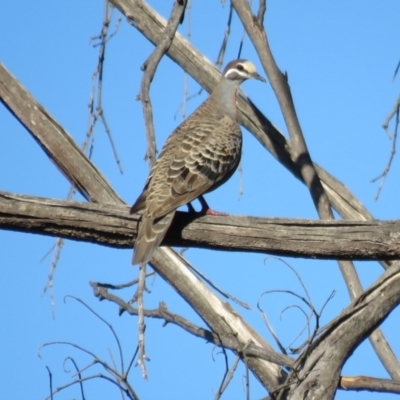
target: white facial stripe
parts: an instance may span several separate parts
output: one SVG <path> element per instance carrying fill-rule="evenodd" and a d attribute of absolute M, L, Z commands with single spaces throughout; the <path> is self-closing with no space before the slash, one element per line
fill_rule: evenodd
<path fill-rule="evenodd" d="M 250 77 L 249 76 L 249 73 L 248 73 L 245 68 L 243 71 L 240 71 L 235 68 L 231 68 L 225 73 L 225 77 L 228 78 L 232 78 L 240 76 L 246 78 Z"/>
<path fill-rule="evenodd" d="M 249 61 L 242 61 L 237 63 L 225 72 L 225 77 L 229 79 L 236 79 L 241 78 L 246 79 L 252 76 L 256 71 L 255 66 Z M 242 67 L 242 71 L 238 69 L 238 66 Z"/>

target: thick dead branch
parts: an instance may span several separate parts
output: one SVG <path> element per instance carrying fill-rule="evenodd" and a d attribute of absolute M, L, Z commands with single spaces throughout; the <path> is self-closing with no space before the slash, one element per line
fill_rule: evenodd
<path fill-rule="evenodd" d="M 85 197 L 93 201 L 105 203 L 123 204 L 122 200 L 118 197 L 100 173 L 90 162 L 76 145 L 68 134 L 50 117 L 48 113 L 2 66 L 0 70 L 0 99 L 23 124 L 34 137 L 49 156 L 62 171 L 70 182 L 74 183 Z M 248 364 L 247 359 L 242 359 L 266 388 L 272 388 L 279 384 L 285 374 L 273 364 L 265 361 Z M 184 299 L 192 293 L 193 287 L 193 273 L 182 276 L 178 270 L 174 270 L 178 275 L 172 278 Z M 206 322 L 216 317 L 213 309 L 207 309 L 208 315 L 202 313 L 204 303 L 208 302 L 211 291 L 204 286 L 203 291 L 209 294 L 199 296 L 193 300 L 193 307 Z M 175 252 L 171 249 L 169 252 L 163 251 L 157 251 L 157 265 L 156 270 L 165 277 L 165 271 L 176 258 Z M 237 315 L 230 309 L 226 309 L 222 317 L 227 321 L 232 319 L 232 315 Z M 221 326 L 217 325 L 215 328 L 218 335 L 225 336 L 226 330 L 217 331 Z M 230 332 L 236 332 L 236 326 L 226 323 Z M 252 335 L 253 330 L 245 328 L 247 333 L 246 338 Z M 196 283 L 200 285 L 200 281 L 196 278 Z M 12 99 L 15 92 L 16 100 Z M 34 221 L 35 216 L 31 215 Z M 57 233 L 56 236 L 63 236 Z M 266 341 L 265 346 L 269 347 Z"/>
<path fill-rule="evenodd" d="M 282 74 L 276 64 L 268 43 L 266 32 L 252 13 L 249 2 L 240 0 L 231 0 L 231 1 L 259 56 L 272 87 L 278 100 L 291 140 L 291 157 L 300 172 L 303 179 L 309 190 L 317 210 L 321 218 L 333 218 L 328 198 L 322 186 L 312 162 L 296 113 L 286 75 Z"/>
<path fill-rule="evenodd" d="M 400 258 L 400 221 L 333 221 L 224 216 L 204 216 L 178 212 L 171 228 L 163 244 L 168 245 L 185 246 L 233 251 L 246 251 L 300 257 L 330 259 L 344 258 L 369 260 L 382 258 L 393 259 Z M 127 205 L 91 204 L 15 195 L 0 191 L 0 229 L 5 229 L 49 235 L 90 242 L 120 248 L 130 248 L 135 240 L 139 215 L 129 215 Z"/>
<path fill-rule="evenodd" d="M 303 181 L 308 188 L 317 211 L 321 219 L 329 220 L 334 218 L 330 201 L 310 156 L 298 118 L 293 101 L 287 75 L 282 73 L 277 66 L 269 46 L 266 32 L 252 13 L 249 2 L 241 0 L 231 0 L 259 56 L 279 103 L 290 137 L 290 150 L 291 158 L 300 171 Z M 372 335 L 370 340 L 379 357 L 392 377 L 398 378 L 400 373 L 400 366 L 395 357 L 390 358 L 390 348 L 382 333 L 377 329 L 377 333 Z M 338 264 L 352 300 L 363 292 L 360 280 L 353 264 L 349 261 L 338 260 Z"/>
<path fill-rule="evenodd" d="M 339 389 L 345 390 L 347 391 L 351 390 L 356 391 L 366 391 L 386 393 L 393 393 L 400 394 L 400 382 L 387 379 L 380 379 L 371 377 L 363 376 L 357 376 L 355 377 L 341 377 L 339 383 Z"/>
<path fill-rule="evenodd" d="M 48 118 L 48 113 L 40 106 L 32 106 L 22 110 L 18 108 L 18 104 L 24 105 L 22 100 L 17 103 L 14 108 L 10 106 L 15 89 L 10 90 L 10 80 L 3 80 L 6 71 L 2 67 L 0 77 L 0 97 L 4 103 L 24 124 L 37 138 L 43 131 L 47 134 L 46 140 L 36 139 L 68 178 L 73 181 L 86 198 L 101 202 L 123 203 L 104 180 L 99 181 L 100 173 L 91 166 L 93 174 L 89 178 L 84 167 L 86 163 L 90 164 L 81 153 L 74 150 L 75 145 L 66 133 L 54 122 L 44 130 L 42 125 L 37 133 L 34 127 Z M 267 343 L 261 338 L 228 306 L 217 298 L 211 297 L 210 292 L 188 270 L 184 262 L 175 252 L 167 248 L 159 248 L 152 263 L 157 270 L 193 307 L 210 327 L 220 336 L 231 335 L 238 344 L 238 348 L 246 346 L 250 339 L 262 347 L 269 347 Z M 240 115 L 241 123 L 254 133 L 260 142 L 284 165 L 297 177 L 301 179 L 300 171 L 290 158 L 289 143 L 251 103 L 239 99 L 239 108 L 246 111 Z M 196 51 L 178 34 L 174 39 L 169 51 L 172 58 L 179 61 L 180 65 L 209 90 L 218 78 L 218 73 L 199 52 Z M 112 2 L 126 14 L 146 36 L 153 36 L 155 44 L 159 42 L 166 24 L 141 0 L 113 0 Z M 322 183 L 332 202 L 340 213 L 359 219 L 367 219 L 371 218 L 367 211 L 359 204 L 352 194 L 326 173 Z M 245 356 L 243 359 L 263 385 L 271 390 L 283 381 L 285 373 L 274 365 L 257 359 L 249 361 Z M 325 366 L 320 363 L 317 369 L 313 367 L 324 354 L 314 357 L 318 349 L 312 348 L 314 364 L 303 365 L 302 371 L 310 371 L 308 383 L 313 383 L 313 373 L 323 373 Z M 391 294 L 388 302 L 382 308 L 382 315 L 372 320 L 376 324 L 384 318 L 396 302 Z M 29 222 L 38 232 L 42 230 L 40 218 L 30 215 Z M 344 319 L 340 325 L 345 331 L 340 334 L 350 335 L 354 327 Z M 358 321 L 363 336 L 369 334 L 373 328 Z M 68 137 L 61 143 L 50 140 L 51 135 Z M 382 298 L 391 293 L 391 287 L 380 294 Z M 30 115 L 35 111 L 34 124 L 30 123 Z M 326 352 L 326 362 L 329 353 L 335 353 L 336 347 Z M 27 95 L 21 85 L 17 85 L 22 91 L 22 96 Z M 12 220 L 12 216 L 7 214 L 7 225 Z M 334 327 L 331 333 L 339 340 Z M 91 230 L 97 232 L 96 226 L 90 226 Z M 354 318 L 358 316 L 360 309 L 354 314 Z M 129 239 L 132 244 L 132 230 Z M 178 50 L 177 43 L 181 46 Z"/>
<path fill-rule="evenodd" d="M 151 260 L 150 263 L 165 280 L 200 314 L 210 328 L 221 338 L 229 338 L 237 343 L 235 349 L 244 349 L 249 342 L 269 350 L 273 350 L 271 346 L 266 342 L 264 338 L 255 331 L 245 322 L 241 316 L 236 313 L 228 303 L 222 301 L 212 292 L 196 277 L 191 273 L 185 260 L 178 253 L 174 252 L 168 247 L 160 247 Z M 270 391 L 282 382 L 286 376 L 286 372 L 276 365 L 254 357 L 243 357 L 240 350 L 236 350 L 236 354 L 239 354 L 255 375 L 266 387 Z M 165 260 L 164 253 L 168 253 L 168 262 L 159 262 Z M 208 299 L 200 304 L 198 298 Z M 179 280 L 175 279 L 179 276 Z"/>
<path fill-rule="evenodd" d="M 239 114 L 239 122 L 251 132 L 263 146 L 297 178 L 302 180 L 300 171 L 290 157 L 290 144 L 281 133 L 262 113 L 250 100 L 240 96 L 238 100 Z M 220 72 L 216 68 L 209 60 L 180 34 L 177 32 L 167 54 L 175 62 L 204 88 L 209 92 L 213 89 L 220 76 Z M 166 20 L 158 14 L 142 0 L 110 0 L 128 19 L 133 26 L 137 29 L 149 40 L 156 45 L 161 41 L 166 24 Z M 315 165 L 319 176 L 332 204 L 339 213 L 344 217 L 358 220 L 363 219 L 372 219 L 371 215 L 352 193 L 339 181 L 321 168 Z"/>
<path fill-rule="evenodd" d="M 71 137 L 55 120 L 7 70 L 0 62 L 0 100 L 10 111 L 24 126 L 58 168 L 71 182 L 80 192 L 85 198 L 91 201 L 105 203 L 120 203 L 123 201 L 119 197 L 109 185 L 99 171 L 87 158 Z M 79 159 L 79 164 L 75 161 Z"/>
<path fill-rule="evenodd" d="M 400 302 L 400 263 L 389 269 L 360 297 L 354 301 L 336 318 L 332 321 L 321 336 L 306 350 L 308 354 L 300 371 L 292 376 L 291 387 L 289 399 L 303 399 L 307 398 L 324 399 L 332 398 L 337 389 L 342 365 L 360 343 L 375 329 L 379 326 L 388 315 Z M 329 369 L 330 373 L 326 373 Z"/>

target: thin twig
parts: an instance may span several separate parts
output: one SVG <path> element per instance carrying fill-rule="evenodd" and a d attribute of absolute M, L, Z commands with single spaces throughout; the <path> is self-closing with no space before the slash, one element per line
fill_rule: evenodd
<path fill-rule="evenodd" d="M 77 379 L 64 385 L 60 386 L 53 391 L 51 395 L 51 396 L 46 397 L 45 400 L 52 398 L 53 395 L 62 391 L 63 390 L 76 384 L 81 384 L 86 381 L 88 381 L 92 379 L 104 379 L 115 385 L 119 388 L 127 395 L 129 399 L 134 400 L 139 400 L 139 398 L 135 393 L 132 388 L 127 388 L 121 387 L 121 385 L 115 380 L 114 379 L 102 374 L 103 373 L 99 373 L 94 375 L 82 378 L 83 379 Z"/>
<path fill-rule="evenodd" d="M 138 284 L 139 280 L 140 279 L 135 279 L 128 282 L 121 284 L 117 285 L 108 283 L 104 283 L 96 282 L 95 284 L 99 286 L 107 289 L 116 290 L 124 289 L 135 285 Z M 146 274 L 146 278 L 154 275 L 155 277 L 156 273 L 153 271 Z M 89 283 L 92 284 L 92 282 Z"/>
<path fill-rule="evenodd" d="M 225 29 L 224 36 L 215 64 L 219 70 L 220 69 L 224 63 L 224 58 L 231 30 L 231 26 L 233 13 L 233 6 L 230 2 L 230 5 L 227 24 Z"/>
<path fill-rule="evenodd" d="M 39 357 L 41 357 L 40 350 L 47 346 L 56 345 L 65 345 L 73 347 L 92 357 L 91 363 L 79 370 L 74 362 L 77 372 L 73 375 L 79 378 L 70 382 L 55 389 L 46 399 L 52 398 L 54 394 L 59 392 L 66 388 L 79 383 L 82 389 L 82 382 L 96 378 L 104 378 L 117 386 L 130 398 L 135 400 L 139 399 L 135 392 L 127 380 L 127 376 L 123 372 L 119 373 L 115 368 L 113 368 L 106 362 L 89 350 L 77 344 L 69 342 L 59 341 L 57 342 L 49 342 L 42 345 L 39 350 Z M 106 376 L 102 374 L 100 374 L 82 378 L 82 373 L 97 364 L 101 365 L 106 372 L 110 374 L 112 378 Z M 71 357 L 67 357 L 67 358 L 64 362 L 64 365 L 66 360 L 71 359 Z"/>
<path fill-rule="evenodd" d="M 208 342 L 234 350 L 238 352 L 243 352 L 243 344 L 238 344 L 234 334 L 221 337 L 209 330 L 196 325 L 181 316 L 177 314 L 171 313 L 163 302 L 161 302 L 158 309 L 149 310 L 143 309 L 144 317 L 160 319 L 164 320 L 164 327 L 168 324 L 176 325 L 187 332 Z M 289 367 L 293 365 L 293 361 L 290 357 L 281 355 L 271 350 L 271 351 L 252 344 L 245 348 L 246 350 L 245 355 L 261 358 L 285 366 Z M 101 300 L 107 300 L 116 303 L 123 310 L 127 312 L 131 315 L 138 315 L 138 309 L 133 307 L 119 297 L 108 292 L 106 288 L 100 287 L 93 283 L 91 283 L 96 296 Z M 137 355 L 138 347 L 136 352 L 133 358 Z"/>
<path fill-rule="evenodd" d="M 121 366 L 121 371 L 123 375 L 124 373 L 124 362 L 122 348 L 118 337 L 112 325 L 101 316 L 83 301 L 80 299 L 76 297 L 71 295 L 68 295 L 64 297 L 64 301 L 69 298 L 73 299 L 81 304 L 85 307 L 101 321 L 108 327 L 114 337 L 115 341 L 116 341 L 119 353 Z"/>
<path fill-rule="evenodd" d="M 117 165 L 121 173 L 123 173 L 122 167 L 117 152 L 102 106 L 102 91 L 103 73 L 106 45 L 111 38 L 117 33 L 123 15 L 120 15 L 117 21 L 114 32 L 108 35 L 109 28 L 114 8 L 108 0 L 104 0 L 104 5 L 103 20 L 101 32 L 98 36 L 92 37 L 90 41 L 99 40 L 99 43 L 94 44 L 93 47 L 100 46 L 97 65 L 92 77 L 92 87 L 88 106 L 89 110 L 89 119 L 86 137 L 81 147 L 85 154 L 89 154 L 90 159 L 94 146 L 94 134 L 95 126 L 99 118 L 103 124 L 111 145 Z M 58 237 L 54 246 L 54 251 L 46 284 L 43 290 L 42 297 L 46 292 L 48 288 L 50 292 L 50 298 L 52 309 L 53 319 L 55 316 L 55 304 L 53 288 L 53 283 L 55 271 L 59 260 L 64 243 L 64 239 Z M 76 193 L 76 187 L 71 184 L 66 197 L 67 201 L 73 199 Z M 95 106 L 95 97 L 97 101 Z"/>
<path fill-rule="evenodd" d="M 154 165 L 156 157 L 156 146 L 152 107 L 149 92 L 151 83 L 155 74 L 158 65 L 162 57 L 168 50 L 171 44 L 178 26 L 182 20 L 186 5 L 186 0 L 181 2 L 175 1 L 170 17 L 164 31 L 162 39 L 148 59 L 143 64 L 141 68 L 145 72 L 142 78 L 139 98 L 142 103 L 146 129 L 147 143 L 148 147 L 145 159 L 148 160 L 150 168 Z"/>
<path fill-rule="evenodd" d="M 184 72 L 183 94 L 182 111 L 182 119 L 183 121 L 186 117 L 186 109 L 188 93 L 189 92 L 188 88 L 188 84 L 189 76 L 185 70 Z M 191 22 L 191 17 L 192 13 L 191 0 L 187 0 L 186 10 L 187 32 L 187 38 L 190 43 L 191 40 L 191 29 L 192 31 Z"/>
<path fill-rule="evenodd" d="M 224 291 L 217 286 L 208 278 L 191 264 L 188 264 L 190 270 L 203 280 L 220 294 L 226 298 L 230 299 L 231 300 L 237 304 L 248 310 L 252 310 L 252 307 L 246 303 L 238 299 L 234 296 Z"/>
<path fill-rule="evenodd" d="M 266 10 L 266 0 L 259 0 L 259 7 L 257 15 L 257 21 L 260 26 L 260 27 L 264 28 L 264 17 Z"/>
<path fill-rule="evenodd" d="M 45 366 L 46 370 L 47 369 L 49 376 L 50 395 L 49 398 L 52 400 L 53 400 L 53 385 L 52 374 L 48 366 Z"/>
<path fill-rule="evenodd" d="M 370 181 L 375 182 L 380 179 L 380 183 L 376 194 L 373 200 L 377 201 L 379 197 L 381 191 L 383 187 L 389 172 L 396 153 L 396 149 L 398 130 L 399 122 L 400 100 L 400 95 L 396 101 L 393 109 L 386 118 L 384 123 L 382 127 L 385 131 L 387 135 L 392 141 L 392 145 L 390 154 L 388 162 L 383 171 L 380 175 Z M 396 115 L 395 121 L 395 125 L 393 135 L 391 133 L 389 127 L 390 122 Z"/>
<path fill-rule="evenodd" d="M 145 351 L 145 330 L 144 313 L 143 294 L 145 289 L 146 269 L 146 263 L 141 263 L 139 267 L 139 280 L 137 292 L 138 316 L 138 336 L 139 354 L 137 362 L 141 369 L 143 378 L 146 380 L 148 379 L 146 367 L 145 362 L 148 358 Z"/>
<path fill-rule="evenodd" d="M 150 89 L 150 85 L 152 81 L 159 63 L 162 57 L 169 48 L 175 35 L 178 25 L 182 22 L 187 0 L 182 1 L 175 1 L 170 17 L 164 31 L 162 39 L 153 52 L 143 64 L 141 68 L 144 72 L 141 83 L 140 94 L 140 99 L 142 103 L 146 129 L 147 143 L 148 144 L 146 158 L 149 162 L 150 170 L 153 166 L 156 159 L 156 146 L 152 107 L 149 93 Z M 138 290 L 135 296 L 137 299 L 139 312 L 138 317 L 139 341 L 139 349 L 138 364 L 141 368 L 143 378 L 147 380 L 147 375 L 145 363 L 146 356 L 145 351 L 145 337 L 144 332 L 145 328 L 143 308 L 143 291 L 145 288 L 145 264 L 141 264 L 139 268 L 139 281 Z"/>
<path fill-rule="evenodd" d="M 393 81 L 395 79 L 400 68 L 400 61 L 399 61 L 395 69 L 393 77 Z"/>
<path fill-rule="evenodd" d="M 91 38 L 91 42 L 97 39 L 99 42 L 94 44 L 93 47 L 99 47 L 99 53 L 97 65 L 92 77 L 92 87 L 89 104 L 88 103 L 89 113 L 88 127 L 85 140 L 82 147 L 85 152 L 89 149 L 89 159 L 91 157 L 94 146 L 94 138 L 95 128 L 98 121 L 101 121 L 103 125 L 110 142 L 116 163 L 117 163 L 120 173 L 122 174 L 123 170 L 109 126 L 106 119 L 102 105 L 103 93 L 103 77 L 106 46 L 109 41 L 116 33 L 120 24 L 121 16 L 118 20 L 114 32 L 109 35 L 109 28 L 114 8 L 107 0 L 104 3 L 104 8 L 102 28 L 99 35 Z"/>
<path fill-rule="evenodd" d="M 246 396 L 246 400 L 250 400 L 250 386 L 249 369 L 247 365 L 245 365 L 245 372 L 246 372 L 245 376 L 245 380 Z"/>
<path fill-rule="evenodd" d="M 82 399 L 84 399 L 85 398 L 83 386 L 82 381 L 82 376 L 81 372 L 78 367 L 78 366 L 75 361 L 72 357 L 67 357 L 64 361 L 64 371 L 65 369 L 65 363 L 68 361 L 72 362 L 72 363 L 74 366 L 76 373 L 77 374 L 80 381 L 80 390 Z"/>
<path fill-rule="evenodd" d="M 226 356 L 226 367 L 227 369 L 225 373 L 219 389 L 217 393 L 214 398 L 214 400 L 219 400 L 231 381 L 233 377 L 238 365 L 240 361 L 240 357 L 238 356 L 237 356 L 231 368 L 229 370 L 228 367 L 228 361 Z"/>
<path fill-rule="evenodd" d="M 214 398 L 214 400 L 219 400 L 225 389 L 224 383 L 229 371 L 229 366 L 228 357 L 224 346 L 222 346 L 221 349 L 224 356 L 225 365 L 225 369 L 223 377 L 219 388 Z"/>

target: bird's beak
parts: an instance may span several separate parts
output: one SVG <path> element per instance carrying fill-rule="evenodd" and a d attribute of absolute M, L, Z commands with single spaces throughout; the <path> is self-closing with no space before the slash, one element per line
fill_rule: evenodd
<path fill-rule="evenodd" d="M 252 78 L 259 80 L 263 82 L 266 82 L 265 78 L 264 78 L 256 72 L 253 72 L 251 75 Z"/>

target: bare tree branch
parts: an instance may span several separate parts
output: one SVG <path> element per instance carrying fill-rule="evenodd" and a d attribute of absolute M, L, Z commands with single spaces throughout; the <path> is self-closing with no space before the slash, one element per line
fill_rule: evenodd
<path fill-rule="evenodd" d="M 399 123 L 400 105 L 400 95 L 396 101 L 394 105 L 393 110 L 389 113 L 384 122 L 383 126 L 382 126 L 390 140 L 392 140 L 392 145 L 390 154 L 389 159 L 386 166 L 385 166 L 384 170 L 380 175 L 375 178 L 370 181 L 375 182 L 378 180 L 380 180 L 379 186 L 376 194 L 374 200 L 378 200 L 381 191 L 383 187 L 391 167 L 394 157 L 396 153 L 396 148 L 398 132 Z M 392 117 L 396 117 L 394 124 L 394 131 L 392 135 L 390 132 L 389 127 L 390 121 L 394 118 Z"/>
<path fill-rule="evenodd" d="M 238 97 L 239 116 L 239 122 L 250 131 L 265 148 L 297 178 L 302 180 L 300 172 L 292 160 L 290 154 L 290 144 L 286 139 L 249 99 Z M 203 54 L 177 32 L 168 51 L 168 56 L 189 74 L 203 87 L 210 92 L 220 78 L 220 73 L 210 61 L 205 58 Z M 129 22 L 155 45 L 161 40 L 166 21 L 142 0 L 110 0 L 127 18 Z M 341 216 L 357 220 L 374 219 L 368 211 L 354 195 L 340 182 L 319 166 L 315 164 L 319 176 L 332 204 Z"/>
<path fill-rule="evenodd" d="M 175 1 L 173 7 L 170 18 L 165 28 L 162 39 L 148 59 L 144 63 L 141 68 L 144 72 L 142 79 L 140 93 L 140 98 L 142 105 L 146 130 L 147 140 L 147 149 L 146 158 L 149 162 L 150 169 L 154 166 L 156 159 L 156 146 L 155 133 L 151 100 L 149 95 L 150 87 L 158 65 L 162 57 L 169 48 L 179 24 L 183 19 L 186 4 L 186 0 L 181 1 Z M 142 263 L 139 267 L 139 284 L 135 295 L 139 309 L 138 318 L 139 340 L 139 352 L 138 363 L 141 368 L 143 377 L 147 380 L 147 375 L 145 361 L 147 358 L 145 351 L 145 333 L 144 335 L 145 326 L 143 310 L 143 305 L 145 285 L 146 264 Z"/>
<path fill-rule="evenodd" d="M 291 385 L 289 399 L 320 398 L 332 398 L 337 389 L 341 369 L 344 362 L 354 350 L 388 315 L 400 302 L 400 262 L 389 269 L 368 289 L 327 326 L 324 333 L 307 349 L 308 355 L 297 374 L 293 375 L 293 379 L 289 384 Z"/>
<path fill-rule="evenodd" d="M 270 49 L 266 32 L 253 15 L 249 3 L 242 0 L 231 0 L 245 28 L 257 51 L 279 103 L 287 128 L 291 138 L 291 146 L 290 151 L 292 159 L 299 169 L 302 177 L 311 194 L 314 204 L 321 219 L 325 219 L 329 220 L 334 218 L 330 202 L 311 159 L 296 112 L 286 74 L 282 74 L 275 62 L 274 58 Z M 361 284 L 354 266 L 350 261 L 338 260 L 339 267 L 348 289 L 351 299 L 355 298 L 363 292 Z M 370 339 L 381 360 L 389 372 L 396 363 L 396 359 L 386 359 L 388 355 L 388 345 L 386 341 L 380 342 L 374 334 Z M 397 362 L 397 367 L 392 377 L 400 377 L 400 366 Z M 380 335 L 381 340 L 384 335 Z"/>
<path fill-rule="evenodd" d="M 93 202 L 106 203 L 121 203 L 122 201 L 96 167 L 90 162 L 82 151 L 76 144 L 72 138 L 14 77 L 10 74 L 4 66 L 0 62 L 0 100 L 10 111 L 24 126 L 67 179 L 74 185 L 85 198 Z"/>
<path fill-rule="evenodd" d="M 185 260 L 178 254 L 167 247 L 160 247 L 151 260 L 150 263 L 157 271 L 189 304 L 202 318 L 209 327 L 221 338 L 229 338 L 236 342 L 235 351 L 239 355 L 244 346 L 250 341 L 254 344 L 268 350 L 272 350 L 271 346 L 266 342 L 264 338 L 249 326 L 242 317 L 235 312 L 228 303 L 222 301 L 200 281 L 197 277 L 193 276 L 189 269 Z M 287 373 L 276 365 L 254 357 L 244 357 L 242 359 L 267 390 L 271 390 L 284 381 Z M 167 252 L 169 261 L 163 262 L 166 258 L 162 256 Z M 199 302 L 199 299 L 207 299 L 207 301 Z M 179 282 L 175 279 L 179 276 Z"/>
<path fill-rule="evenodd" d="M 24 107 L 25 101 L 31 99 L 34 103 L 37 119 L 31 123 L 30 107 L 26 107 L 21 110 L 16 107 L 9 107 L 17 118 L 23 122 L 33 136 L 42 138 L 47 146 L 42 146 L 51 159 L 59 166 L 68 165 L 68 169 L 62 169 L 68 179 L 79 184 L 78 189 L 88 198 L 106 203 L 123 204 L 122 202 L 96 169 L 92 166 L 90 162 L 78 148 L 66 132 L 57 124 L 57 129 L 53 128 L 54 121 L 48 114 L 27 92 L 5 69 L 0 68 L 0 97 L 4 104 L 20 104 Z M 265 361 L 256 361 L 248 365 L 265 387 L 275 387 L 281 380 L 284 373 L 273 364 Z M 200 281 L 190 272 L 181 276 L 181 270 L 174 269 L 172 274 L 177 273 L 173 280 L 176 284 L 182 296 L 186 299 L 193 291 L 193 284 L 202 285 Z M 216 311 L 207 307 L 207 316 L 202 313 L 203 305 L 208 302 L 211 291 L 205 287 L 193 302 L 193 307 L 205 321 L 216 318 Z M 170 266 L 178 257 L 173 250 L 163 251 L 157 250 L 157 271 L 164 277 L 166 269 L 170 270 Z M 236 326 L 227 323 L 223 325 L 216 325 L 215 328 L 218 334 L 225 335 L 227 326 L 231 333 L 236 331 Z M 223 318 L 227 321 L 235 322 L 231 317 L 237 314 L 230 308 L 223 313 Z M 50 121 L 50 127 L 46 129 L 35 129 L 43 116 L 46 121 Z M 251 337 L 253 330 L 249 327 L 245 330 L 245 338 Z M 269 347 L 268 343 L 262 340 L 262 346 Z M 18 86 L 13 90 L 9 90 L 11 85 Z M 13 99 L 14 92 L 20 95 Z M 88 175 L 82 175 L 82 171 L 87 171 Z M 185 265 L 185 272 L 189 268 Z M 220 313 L 217 318 L 222 318 Z M 109 204 L 108 207 L 113 207 Z"/>
<path fill-rule="evenodd" d="M 183 19 L 186 4 L 186 0 L 180 1 L 175 0 L 170 18 L 164 30 L 162 38 L 151 55 L 143 64 L 141 68 L 145 72 L 142 78 L 140 93 L 139 97 L 142 103 L 148 147 L 147 148 L 146 158 L 149 162 L 150 168 L 154 165 L 156 158 L 156 147 L 155 134 L 151 101 L 149 94 L 150 86 L 156 71 L 158 65 L 162 57 L 169 48 L 171 44 L 179 24 Z"/>
<path fill-rule="evenodd" d="M 345 344 L 347 351 L 354 349 L 387 315 L 398 302 L 398 296 L 393 285 L 397 279 L 394 269 L 390 267 L 379 282 L 356 302 L 317 339 L 310 349 L 305 361 L 296 367 L 297 374 L 292 374 L 291 388 L 300 388 L 299 393 L 316 393 L 316 398 L 321 398 L 317 392 L 325 389 L 333 394 L 332 384 L 338 383 L 340 367 L 344 361 L 343 353 L 334 354 L 336 350 L 331 339 L 338 343 L 340 338 L 351 337 Z M 100 212 L 111 219 L 122 202 L 105 181 L 79 151 L 75 151 L 73 141 L 38 103 L 29 103 L 29 94 L 0 66 L 0 99 L 23 123 L 61 170 L 78 188 L 86 198 L 103 203 L 114 203 L 104 207 Z M 222 302 L 199 281 L 188 269 L 185 261 L 172 250 L 164 247 L 158 250 L 152 262 L 157 272 L 187 300 L 206 323 L 219 337 L 229 337 L 237 344 L 232 347 L 267 389 L 272 391 L 285 381 L 287 374 L 274 364 L 242 354 L 241 350 L 251 341 L 261 348 L 270 348 L 267 342 L 248 326 L 227 304 Z M 302 170 L 292 159 L 291 145 L 283 137 L 251 102 L 240 97 L 238 102 L 240 110 L 240 122 L 254 133 L 260 142 L 285 166 L 298 178 L 303 180 Z M 209 90 L 218 78 L 218 71 L 198 52 L 177 33 L 168 51 L 172 58 Z M 165 28 L 165 22 L 141 0 L 112 0 L 136 26 L 155 43 L 159 43 Z M 350 192 L 326 172 L 316 167 L 324 188 L 333 204 L 342 215 L 359 219 L 371 219 L 372 217 Z M 31 213 L 25 224 L 13 216 L 8 207 L 2 219 L 5 229 L 14 229 L 19 223 L 26 230 L 50 233 L 59 228 L 57 219 L 49 224 L 37 214 Z M 180 222 L 178 217 L 178 226 L 167 239 L 181 244 L 194 239 L 184 239 L 185 232 L 193 232 L 190 227 L 198 223 L 209 223 L 200 219 L 188 224 L 187 219 Z M 120 228 L 123 232 L 122 239 L 131 246 L 134 236 L 135 229 L 130 226 L 136 221 L 134 216 L 108 234 L 113 244 Z M 87 238 L 99 233 L 98 225 L 84 219 Z M 317 375 L 325 372 L 328 356 L 333 354 L 334 372 L 329 376 Z M 83 216 L 88 210 L 82 211 L 75 203 L 69 205 L 68 211 L 80 211 Z M 224 228 L 234 229 L 237 221 L 234 217 Z M 398 237 L 390 237 L 395 245 Z M 27 98 L 29 107 L 23 108 Z M 307 166 L 312 170 L 311 159 Z M 222 224 L 213 218 L 212 223 Z M 184 227 L 181 237 L 180 226 Z M 14 104 L 12 97 L 18 99 Z M 253 240 L 258 247 L 258 240 Z M 335 222 L 327 221 L 333 226 Z M 265 241 L 264 236 L 259 242 Z M 40 123 L 40 128 L 34 128 Z"/>
<path fill-rule="evenodd" d="M 364 260 L 381 259 L 400 259 L 400 221 L 334 221 L 247 217 L 233 216 L 198 216 L 179 211 L 163 244 L 235 251 L 246 251 L 300 257 L 327 259 L 343 258 Z M 75 240 L 91 242 L 118 248 L 131 248 L 136 237 L 139 215 L 129 215 L 127 205 L 95 204 L 48 199 L 30 196 L 20 196 L 0 191 L 0 229 L 4 229 L 62 237 Z"/>
<path fill-rule="evenodd" d="M 387 379 L 381 379 L 370 377 L 363 376 L 351 377 L 344 377 L 342 376 L 339 381 L 339 385 L 338 389 L 346 390 L 346 391 L 350 390 L 361 391 L 361 390 L 374 392 L 387 393 L 393 393 L 400 394 L 400 382 Z"/>
<path fill-rule="evenodd" d="M 107 135 L 117 164 L 121 175 L 123 172 L 122 166 L 117 151 L 103 108 L 103 78 L 106 46 L 109 41 L 116 33 L 119 27 L 121 20 L 121 16 L 117 21 L 115 30 L 109 35 L 109 28 L 111 21 L 114 8 L 109 2 L 108 0 L 104 0 L 103 20 L 100 34 L 92 38 L 91 37 L 91 42 L 98 39 L 99 43 L 93 45 L 93 47 L 99 46 L 99 53 L 97 65 L 95 71 L 92 76 L 92 87 L 90 100 L 88 105 L 89 111 L 89 116 L 88 127 L 85 141 L 82 147 L 85 152 L 88 150 L 89 142 L 91 142 L 89 157 L 90 159 L 93 150 L 94 134 L 96 125 L 98 121 L 102 122 L 105 131 Z"/>
<path fill-rule="evenodd" d="M 236 349 L 237 342 L 229 336 L 220 337 L 212 331 L 203 328 L 194 324 L 182 317 L 169 311 L 163 301 L 157 309 L 149 310 L 144 308 L 144 315 L 148 318 L 152 318 L 164 320 L 164 327 L 168 324 L 174 324 L 187 332 L 195 336 L 213 344 L 234 350 Z M 271 349 L 268 349 L 251 344 L 241 351 L 247 356 L 257 357 L 286 367 L 290 367 L 294 364 L 295 360 L 288 356 L 280 354 Z M 104 287 L 94 282 L 89 283 L 93 288 L 95 296 L 101 300 L 105 299 L 119 305 L 120 309 L 120 313 L 127 312 L 132 315 L 138 315 L 138 309 L 133 307 L 117 296 L 111 293 Z"/>

